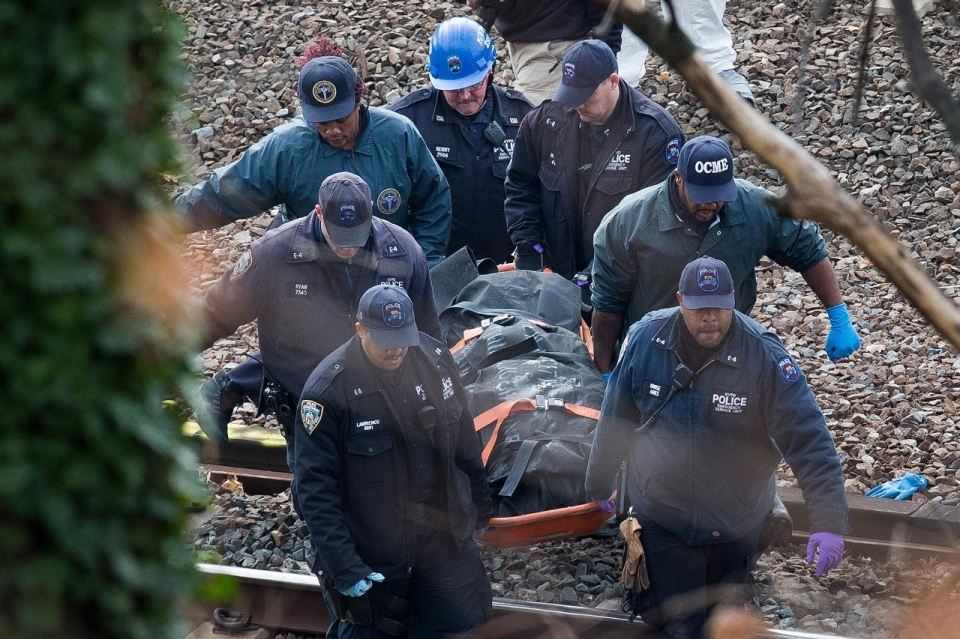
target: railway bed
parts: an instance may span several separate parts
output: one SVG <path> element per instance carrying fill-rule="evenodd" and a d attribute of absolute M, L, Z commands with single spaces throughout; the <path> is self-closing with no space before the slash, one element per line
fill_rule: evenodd
<path fill-rule="evenodd" d="M 229 576 L 239 584 L 238 596 L 229 603 L 231 616 L 249 616 L 248 626 L 323 635 L 330 622 L 316 578 L 311 575 L 305 575 L 201 564 L 198 569 L 207 577 Z M 631 622 L 627 614 L 572 606 L 519 601 L 494 598 L 494 618 L 478 630 L 478 639 L 651 639 L 657 635 L 639 620 Z M 194 602 L 188 607 L 185 617 L 192 627 L 198 628 L 213 617 L 213 613 L 219 602 Z M 844 639 L 837 636 L 798 631 L 770 629 L 757 636 L 769 639 Z M 229 636 L 218 631 L 212 633 L 196 632 L 191 635 L 192 639 Z"/>
<path fill-rule="evenodd" d="M 937 556 L 954 559 L 960 557 L 960 506 L 942 504 L 938 499 L 925 503 L 874 498 L 857 495 L 847 495 L 850 511 L 850 522 L 853 532 L 847 539 L 848 554 L 883 560 L 896 559 L 923 559 Z M 208 446 L 204 450 L 204 459 L 213 480 L 235 475 L 248 494 L 276 494 L 289 487 L 291 476 L 286 464 L 284 441 L 277 430 L 231 423 L 229 443 L 216 452 Z M 799 487 L 779 487 L 778 492 L 793 519 L 795 543 L 805 543 L 809 526 L 809 516 Z M 185 431 L 202 443 L 207 441 L 195 424 L 188 424 Z"/>

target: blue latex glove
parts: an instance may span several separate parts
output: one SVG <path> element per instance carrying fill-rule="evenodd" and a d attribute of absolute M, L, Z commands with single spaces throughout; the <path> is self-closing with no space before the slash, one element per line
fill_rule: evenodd
<path fill-rule="evenodd" d="M 892 480 L 876 486 L 865 493 L 866 496 L 899 500 L 904 500 L 908 498 L 919 489 L 925 489 L 928 485 L 927 481 L 923 476 L 911 473 L 908 473 L 897 479 Z"/>
<path fill-rule="evenodd" d="M 609 382 L 610 377 L 613 371 L 609 371 L 601 374 L 605 382 Z"/>
<path fill-rule="evenodd" d="M 820 577 L 830 570 L 838 566 L 842 559 L 844 548 L 844 540 L 841 535 L 827 532 L 818 532 L 810 535 L 808 542 L 806 559 L 808 563 L 813 563 L 815 555 L 819 550 L 819 555 L 817 559 L 815 576 Z"/>
<path fill-rule="evenodd" d="M 598 500 L 593 500 L 597 505 L 602 512 L 606 514 L 612 514 L 615 510 L 616 504 L 616 500 L 611 498 L 612 499 Z"/>
<path fill-rule="evenodd" d="M 834 361 L 848 356 L 860 348 L 860 339 L 850 320 L 846 305 L 844 303 L 825 309 L 831 325 L 826 342 L 826 352 L 829 358 Z"/>
<path fill-rule="evenodd" d="M 383 582 L 385 578 L 381 573 L 372 572 L 365 578 L 360 580 L 349 589 L 341 592 L 345 595 L 351 597 L 359 597 L 366 593 L 372 586 L 372 582 Z"/>

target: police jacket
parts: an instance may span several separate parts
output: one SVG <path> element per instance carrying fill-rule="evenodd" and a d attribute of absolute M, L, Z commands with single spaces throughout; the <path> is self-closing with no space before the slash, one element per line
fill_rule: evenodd
<path fill-rule="evenodd" d="M 505 213 L 512 240 L 520 255 L 530 254 L 537 244 L 543 248 L 544 265 L 568 278 L 585 269 L 593 258 L 592 237 L 602 218 L 628 194 L 661 181 L 674 169 L 684 137 L 678 125 L 664 109 L 620 80 L 621 99 L 614 114 L 605 126 L 609 129 L 598 156 L 589 158 L 581 156 L 581 144 L 585 144 L 590 125 L 582 123 L 576 112 L 552 101 L 547 101 L 529 113 L 521 126 L 507 175 Z"/>
<path fill-rule="evenodd" d="M 203 298 L 203 309 L 206 321 L 205 346 L 231 334 L 240 326 L 257 319 L 259 343 L 266 373 L 294 397 L 298 397 L 307 378 L 319 362 L 354 334 L 355 316 L 360 297 L 370 287 L 379 284 L 396 284 L 404 287 L 413 301 L 415 317 L 421 329 L 435 336 L 440 336 L 439 322 L 426 261 L 420 248 L 408 233 L 394 224 L 375 218 L 367 245 L 350 261 L 355 267 L 349 270 L 346 262 L 337 258 L 328 244 L 318 238 L 315 212 L 305 217 L 289 222 L 259 238 L 240 257 L 233 269 L 207 290 Z"/>
<path fill-rule="evenodd" d="M 703 240 L 694 232 L 687 229 L 671 208 L 669 194 L 672 176 L 660 184 L 628 197 L 604 220 L 594 236 L 592 303 L 596 310 L 624 315 L 627 327 L 650 311 L 676 305 L 677 284 L 684 266 L 694 259 L 706 255 L 724 261 L 730 270 L 735 285 L 737 310 L 748 314 L 755 304 L 757 293 L 755 270 L 764 254 L 780 265 L 802 272 L 817 264 L 829 253 L 816 223 L 780 217 L 767 201 L 773 194 L 742 180 L 737 180 L 737 200 L 726 203 L 720 213 L 718 222 L 708 229 Z"/>
<path fill-rule="evenodd" d="M 603 7 L 592 4 L 589 0 L 516 0 L 512 2 L 495 2 L 490 4 L 501 7 L 495 22 L 497 30 L 506 42 L 547 42 L 557 40 L 578 40 L 590 36 L 593 29 L 602 22 L 605 11 Z M 614 22 L 610 30 L 603 39 L 615 53 L 619 52 L 622 41 L 622 23 Z M 481 7 L 485 0 L 480 0 Z"/>
<path fill-rule="evenodd" d="M 387 219 L 410 232 L 421 246 L 431 266 L 444 258 L 449 233 L 450 215 L 449 186 L 416 130 L 408 120 L 385 109 L 360 107 L 363 127 L 352 151 L 334 148 L 324 140 L 314 126 L 300 116 L 278 127 L 266 137 L 247 149 L 240 159 L 215 171 L 211 177 L 176 198 L 177 206 L 186 214 L 189 231 L 215 228 L 239 219 L 253 217 L 279 204 L 287 220 L 302 217 L 314 210 L 322 181 L 334 172 L 349 171 L 362 177 L 371 189 L 375 215 Z"/>
<path fill-rule="evenodd" d="M 473 117 L 465 117 L 448 105 L 441 91 L 429 86 L 413 92 L 390 107 L 413 121 L 445 175 L 450 186 L 453 212 L 450 240 L 447 247 L 447 256 L 468 245 L 477 258 L 490 258 L 499 263 L 510 261 L 513 246 L 507 231 L 504 213 L 504 181 L 520 122 L 532 106 L 520 92 L 500 88 L 491 83 L 486 96 L 492 107 L 490 118 L 499 124 L 506 139 L 496 147 L 482 133 L 483 124 L 475 135 L 470 132 L 472 121 L 484 115 L 484 111 Z"/>
<path fill-rule="evenodd" d="M 359 340 L 356 336 L 325 359 L 310 376 L 298 407 L 295 430 L 295 485 L 302 513 L 319 560 L 319 566 L 343 591 L 380 566 L 412 566 L 416 554 L 414 532 L 418 528 L 411 487 L 416 483 L 409 461 L 419 425 L 402 420 L 409 408 L 395 406 L 390 389 L 385 388 L 382 373 L 368 361 Z M 418 384 L 416 391 L 423 406 L 432 406 L 437 417 L 432 440 L 437 479 L 432 516 L 448 525 L 452 538 L 462 549 L 475 530 L 487 524 L 492 512 L 492 503 L 473 422 L 454 361 L 444 345 L 421 332 L 421 345 L 409 349 L 402 365 L 409 368 L 402 379 Z"/>
<path fill-rule="evenodd" d="M 679 308 L 652 312 L 630 328 L 622 355 L 608 383 L 586 476 L 587 494 L 594 498 L 608 498 L 622 459 L 627 461 L 626 500 L 637 511 L 639 520 L 656 522 L 690 545 L 726 542 L 739 538 L 758 526 L 774 502 L 776 466 L 784 457 L 797 477 L 809 510 L 812 532 L 848 533 L 847 507 L 838 455 L 822 415 L 802 372 L 774 334 L 735 310 L 729 334 L 715 354 L 688 387 L 667 400 L 677 363 Z M 656 420 L 638 432 L 638 428 L 660 408 Z"/>

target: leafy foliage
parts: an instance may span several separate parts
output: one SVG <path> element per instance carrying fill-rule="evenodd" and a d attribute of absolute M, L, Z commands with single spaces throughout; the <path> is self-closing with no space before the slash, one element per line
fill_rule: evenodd
<path fill-rule="evenodd" d="M 176 239 L 164 229 L 159 204 L 163 199 L 157 176 L 175 167 L 176 149 L 164 122 L 186 73 L 177 53 L 182 28 L 156 0 L 13 0 L 0 4 L 0 320 L 4 337 L 0 364 L 0 638 L 86 637 L 140 639 L 178 636 L 175 606 L 196 578 L 181 535 L 186 504 L 198 493 L 194 455 L 184 447 L 175 417 L 164 412 L 163 401 L 187 375 L 188 330 L 176 294 Z"/>

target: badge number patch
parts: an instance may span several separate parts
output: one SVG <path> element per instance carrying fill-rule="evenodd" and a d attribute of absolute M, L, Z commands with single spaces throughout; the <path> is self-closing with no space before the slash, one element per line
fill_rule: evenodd
<path fill-rule="evenodd" d="M 323 416 L 324 409 L 323 405 L 311 400 L 303 400 L 300 405 L 300 410 L 301 420 L 306 431 L 311 435 L 319 424 Z"/>

